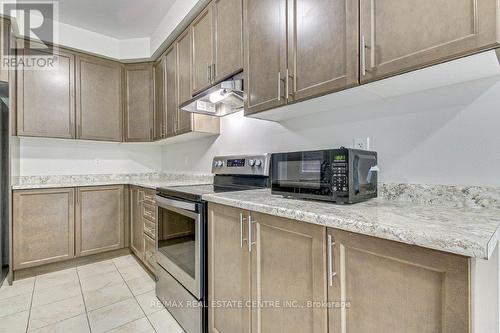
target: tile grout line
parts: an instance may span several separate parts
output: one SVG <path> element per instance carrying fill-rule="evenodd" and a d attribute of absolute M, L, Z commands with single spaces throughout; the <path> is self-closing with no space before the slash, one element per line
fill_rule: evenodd
<path fill-rule="evenodd" d="M 133 292 L 130 288 L 126 280 L 124 279 L 122 274 L 114 261 L 113 262 L 112 260 L 113 264 L 122 278 L 124 280 L 125 284 L 131 293 L 134 299 L 145 316 L 146 319 L 149 323 L 155 332 L 158 333 L 160 333 L 156 331 L 156 329 L 150 320 L 148 316 L 142 308 L 139 303 L 136 297 Z M 126 324 L 122 325 L 123 326 Z"/>
<path fill-rule="evenodd" d="M 28 332 L 31 315 L 32 308 L 34 296 L 35 288 L 36 286 L 37 276 L 35 276 L 34 279 L 32 292 L 32 296 L 31 298 L 29 310 L 27 323 L 26 324 L 26 328 L 25 332 L 27 333 Z"/>
<path fill-rule="evenodd" d="M 80 288 L 81 295 L 83 302 L 85 310 L 85 314 L 87 321 L 89 329 L 89 332 L 92 333 L 92 329 L 90 323 L 87 307 L 85 299 L 81 282 L 80 277 L 79 270 L 78 272 L 78 267 L 79 266 L 75 267 L 77 275 Z"/>

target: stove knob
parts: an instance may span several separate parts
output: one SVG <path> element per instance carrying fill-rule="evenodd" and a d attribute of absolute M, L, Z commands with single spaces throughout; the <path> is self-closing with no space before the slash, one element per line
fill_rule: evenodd
<path fill-rule="evenodd" d="M 217 161 L 214 161 L 213 163 L 213 167 L 217 167 L 218 164 Z"/>
<path fill-rule="evenodd" d="M 260 160 L 256 160 L 255 163 L 256 166 L 258 167 L 262 166 L 262 161 Z"/>
<path fill-rule="evenodd" d="M 221 161 L 217 161 L 217 167 L 222 167 L 223 166 L 223 162 Z"/>
<path fill-rule="evenodd" d="M 249 164 L 252 168 L 254 166 L 256 162 L 254 161 L 256 160 L 251 160 L 253 159 L 249 160 Z"/>

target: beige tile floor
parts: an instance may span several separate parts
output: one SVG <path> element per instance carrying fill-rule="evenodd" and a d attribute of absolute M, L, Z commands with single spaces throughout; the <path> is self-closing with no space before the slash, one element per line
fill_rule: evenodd
<path fill-rule="evenodd" d="M 140 333 L 144 332 L 179 333 L 183 331 L 170 314 L 156 300 L 153 280 L 130 254 L 114 259 L 16 281 L 11 287 L 5 283 L 0 289 L 0 333 L 35 332 L 48 332 L 52 333 L 65 332 L 77 333 L 96 332 L 123 332 Z"/>

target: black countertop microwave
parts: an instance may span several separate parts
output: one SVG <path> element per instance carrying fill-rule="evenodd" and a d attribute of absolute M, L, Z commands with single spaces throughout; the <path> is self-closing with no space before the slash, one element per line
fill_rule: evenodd
<path fill-rule="evenodd" d="M 377 153 L 372 151 L 359 150 L 341 147 L 336 149 L 282 153 L 273 154 L 271 160 L 271 170 L 272 192 L 274 194 L 305 199 L 311 199 L 343 203 L 353 203 L 365 201 L 371 198 L 377 197 L 378 168 L 377 159 Z"/>

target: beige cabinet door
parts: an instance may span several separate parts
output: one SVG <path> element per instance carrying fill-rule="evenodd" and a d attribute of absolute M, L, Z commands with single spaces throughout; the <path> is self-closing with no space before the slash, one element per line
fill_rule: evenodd
<path fill-rule="evenodd" d="M 333 0 L 329 1 L 319 0 L 292 0 L 289 7 L 288 42 L 288 81 L 289 97 L 290 101 L 298 101 L 348 88 L 358 84 L 358 0 Z"/>
<path fill-rule="evenodd" d="M 115 62 L 93 57 L 81 55 L 77 57 L 76 68 L 76 101 L 77 127 L 77 138 L 80 139 L 122 142 L 123 118 L 123 65 Z"/>
<path fill-rule="evenodd" d="M 56 262 L 73 258 L 75 254 L 74 249 L 74 188 L 65 188 L 63 189 L 21 190 L 13 192 L 13 269 L 16 270 Z"/>
<path fill-rule="evenodd" d="M 11 33 L 10 26 L 10 22 L 5 19 L 0 19 L 1 30 L 0 41 L 0 62 L 3 64 L 7 56 L 10 52 L 10 37 Z M 0 69 L 0 81 L 5 82 L 9 82 L 9 69 Z"/>
<path fill-rule="evenodd" d="M 125 115 L 124 120 L 125 126 L 124 137 L 126 142 L 148 142 L 153 140 L 154 102 L 153 73 L 152 63 L 125 65 Z"/>
<path fill-rule="evenodd" d="M 191 98 L 191 67 L 191 38 L 190 29 L 187 29 L 178 39 L 176 42 L 177 58 L 177 97 L 178 105 L 180 105 Z M 179 108 L 177 112 L 176 134 L 183 134 L 192 130 L 192 125 L 193 113 L 182 111 Z"/>
<path fill-rule="evenodd" d="M 159 140 L 165 137 L 165 71 L 165 57 L 161 56 L 158 60 L 153 66 L 154 74 L 154 140 Z"/>
<path fill-rule="evenodd" d="M 213 25 L 213 7 L 209 4 L 193 22 L 190 28 L 191 32 L 192 46 L 192 69 L 191 73 L 192 77 L 192 94 L 193 96 L 209 87 L 212 83 L 213 57 L 214 38 Z"/>
<path fill-rule="evenodd" d="M 49 70 L 32 70 L 28 68 L 19 67 L 17 71 L 17 134 L 20 136 L 28 136 L 62 138 L 75 138 L 75 98 L 74 75 L 74 54 L 60 50 L 57 53 L 57 66 Z M 26 49 L 25 54 L 30 53 Z"/>
<path fill-rule="evenodd" d="M 498 32 L 499 6 L 497 0 L 420 0 L 417 7 L 414 0 L 360 0 L 360 23 L 361 55 L 361 81 L 364 82 L 396 74 L 454 58 L 483 49 L 492 48 L 500 45 Z"/>
<path fill-rule="evenodd" d="M 214 71 L 212 81 L 217 82 L 221 81 L 243 70 L 243 23 L 242 0 L 213 0 L 215 41 L 214 54 Z"/>
<path fill-rule="evenodd" d="M 154 239 L 145 234 L 143 235 L 144 239 L 144 262 L 153 274 L 156 274 L 156 244 Z"/>
<path fill-rule="evenodd" d="M 326 243 L 325 245 L 326 228 L 324 227 L 258 213 L 251 213 L 252 232 L 249 237 L 252 243 L 251 264 L 252 302 L 265 305 L 254 307 L 252 311 L 252 332 L 323 333 L 327 331 L 328 321 L 327 308 L 310 306 L 311 302 L 318 304 L 326 304 L 327 298 Z M 277 307 L 265 306 L 266 302 L 273 304 L 279 302 Z"/>
<path fill-rule="evenodd" d="M 330 309 L 330 332 L 354 332 L 358 333 L 387 332 L 429 333 L 433 332 L 454 333 L 469 332 L 469 262 L 468 258 L 347 232 L 329 229 L 328 234 L 331 238 L 333 255 L 332 272 L 336 272 L 328 291 L 329 302 L 347 302 L 348 307 Z"/>
<path fill-rule="evenodd" d="M 166 70 L 165 89 L 166 103 L 165 102 L 166 109 L 166 137 L 171 137 L 175 135 L 177 127 L 176 125 L 177 119 L 178 110 L 177 91 L 177 61 L 176 59 L 177 55 L 176 44 L 173 44 L 167 51 L 165 55 L 166 63 Z"/>
<path fill-rule="evenodd" d="M 76 256 L 84 256 L 122 248 L 124 245 L 124 225 L 123 211 L 124 199 L 123 186 L 105 186 L 85 187 L 77 188 L 76 215 L 76 230 L 75 234 L 76 244 Z"/>
<path fill-rule="evenodd" d="M 138 258 L 144 258 L 144 237 L 143 235 L 144 231 L 142 215 L 142 197 L 140 188 L 136 187 L 130 187 L 130 233 L 131 237 L 130 242 L 130 246 L 132 250 Z"/>
<path fill-rule="evenodd" d="M 286 104 L 285 82 L 287 65 L 286 30 L 286 0 L 244 0 L 244 65 L 245 83 L 244 88 L 247 96 L 245 108 L 245 114 L 247 115 L 266 110 Z"/>
<path fill-rule="evenodd" d="M 240 222 L 240 213 L 244 212 L 235 208 L 209 203 L 208 236 L 208 294 L 209 304 L 213 305 L 209 310 L 209 333 L 250 333 L 250 307 L 237 307 L 238 302 L 245 303 L 250 300 L 250 264 L 247 243 L 241 239 L 247 237 L 247 226 L 246 221 Z M 231 305 L 223 302 L 234 302 L 235 306 L 231 307 Z"/>

